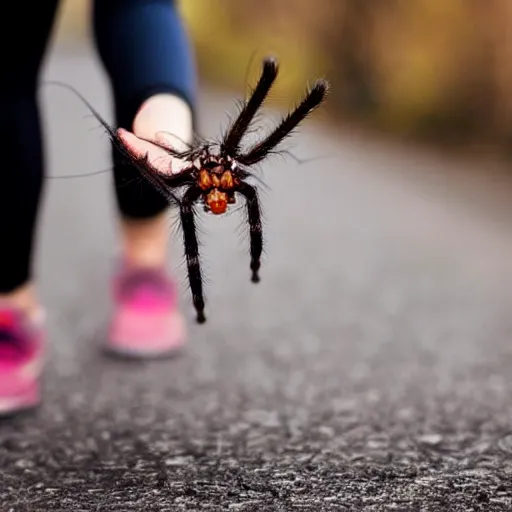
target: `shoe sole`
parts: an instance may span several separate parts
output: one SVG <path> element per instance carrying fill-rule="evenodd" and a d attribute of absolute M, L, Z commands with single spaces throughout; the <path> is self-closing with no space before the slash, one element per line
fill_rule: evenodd
<path fill-rule="evenodd" d="M 183 344 L 177 345 L 172 348 L 150 351 L 146 349 L 138 349 L 112 345 L 111 343 L 103 347 L 103 350 L 107 355 L 119 358 L 135 360 L 147 360 L 178 357 L 183 351 Z"/>
<path fill-rule="evenodd" d="M 29 391 L 15 396 L 6 396 L 0 397 L 0 418 L 6 418 L 17 414 L 35 409 L 40 405 L 40 400 L 39 391 L 36 389 L 30 389 Z"/>
<path fill-rule="evenodd" d="M 177 322 L 175 326 L 174 337 L 169 338 L 165 343 L 157 342 L 156 340 L 150 341 L 131 343 L 121 338 L 110 338 L 107 343 L 103 346 L 104 352 L 110 355 L 131 359 L 142 359 L 146 360 L 162 358 L 170 358 L 179 355 L 183 350 L 185 344 L 186 334 L 186 328 L 184 320 L 180 313 L 176 317 Z"/>

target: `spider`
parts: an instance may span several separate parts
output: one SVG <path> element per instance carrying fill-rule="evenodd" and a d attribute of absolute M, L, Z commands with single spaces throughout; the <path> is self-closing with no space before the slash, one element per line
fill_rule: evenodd
<path fill-rule="evenodd" d="M 202 278 L 195 218 L 195 204 L 200 203 L 205 211 L 214 215 L 224 215 L 237 201 L 237 192 L 245 199 L 250 235 L 250 265 L 252 282 L 259 283 L 263 244 L 261 212 L 257 188 L 246 181 L 252 176 L 250 168 L 261 162 L 315 109 L 325 100 L 329 87 L 328 82 L 320 79 L 316 81 L 296 108 L 283 118 L 270 134 L 246 150 L 241 150 L 241 142 L 256 114 L 268 95 L 278 75 L 278 64 L 276 58 L 268 57 L 263 60 L 261 75 L 249 98 L 244 102 L 238 115 L 228 128 L 219 143 L 197 140 L 183 151 L 179 151 L 166 144 L 140 138 L 163 149 L 168 155 L 180 159 L 185 165 L 176 174 L 164 174 L 156 169 L 149 159 L 149 153 L 142 154 L 127 141 L 124 130 L 115 131 L 78 92 L 78 94 L 107 132 L 111 141 L 131 165 L 135 166 L 148 181 L 173 204 L 179 207 L 190 288 L 197 322 L 203 324 L 206 320 Z M 176 193 L 181 188 L 181 194 Z"/>

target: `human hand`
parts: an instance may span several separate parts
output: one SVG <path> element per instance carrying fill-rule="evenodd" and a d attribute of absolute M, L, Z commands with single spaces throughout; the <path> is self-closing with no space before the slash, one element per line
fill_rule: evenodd
<path fill-rule="evenodd" d="M 187 144 L 192 138 L 192 113 L 188 104 L 179 97 L 169 94 L 158 94 L 149 98 L 143 103 L 136 116 L 133 123 L 133 132 L 123 129 L 118 129 L 117 134 L 128 150 L 136 157 L 142 158 L 147 155 L 149 164 L 158 172 L 168 175 L 178 173 L 185 168 L 188 164 L 181 159 L 172 156 L 166 148 L 176 151 L 182 151 L 187 149 Z"/>
<path fill-rule="evenodd" d="M 149 165 L 156 171 L 165 175 L 177 174 L 190 164 L 181 159 L 171 155 L 166 149 L 167 148 L 174 150 L 180 150 L 179 146 L 175 143 L 175 138 L 171 135 L 164 132 L 157 132 L 154 137 L 146 139 L 139 138 L 133 133 L 127 130 L 121 128 L 117 130 L 117 134 L 128 151 L 138 158 L 143 158 L 147 157 Z"/>

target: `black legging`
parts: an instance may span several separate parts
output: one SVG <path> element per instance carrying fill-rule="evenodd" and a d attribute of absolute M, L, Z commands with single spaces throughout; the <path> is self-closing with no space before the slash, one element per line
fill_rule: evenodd
<path fill-rule="evenodd" d="M 0 81 L 0 150 L 1 154 L 0 187 L 0 293 L 8 293 L 31 279 L 33 244 L 45 170 L 39 109 L 36 97 L 41 64 L 59 4 L 59 0 L 41 0 L 28 3 L 18 0 L 9 4 L 9 19 L 18 26 L 0 31 L 0 47 L 3 72 Z M 194 60 L 187 36 L 173 0 L 94 0 L 93 22 L 95 42 L 111 83 L 115 105 L 116 126 L 131 130 L 134 117 L 142 102 L 155 93 L 170 92 L 184 99 L 194 111 L 196 91 L 196 73 Z M 166 200 L 147 183 L 134 180 L 137 171 L 119 163 L 114 152 L 114 178 L 117 202 L 121 215 L 131 218 L 147 218 L 157 215 L 167 207 Z"/>

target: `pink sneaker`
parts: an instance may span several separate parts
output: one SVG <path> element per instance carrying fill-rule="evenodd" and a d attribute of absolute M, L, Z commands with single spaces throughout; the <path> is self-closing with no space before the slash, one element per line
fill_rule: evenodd
<path fill-rule="evenodd" d="M 113 284 L 113 290 L 115 309 L 111 324 L 107 349 L 111 352 L 127 356 L 132 356 L 145 358 L 173 354 L 183 346 L 185 334 L 184 321 L 178 309 L 176 286 L 164 269 L 137 268 L 124 265 L 114 279 Z"/>
<path fill-rule="evenodd" d="M 4 305 L 0 305 L 0 416 L 12 415 L 17 412 L 35 407 L 40 403 L 40 379 L 43 368 L 45 351 L 44 347 L 45 339 L 44 319 L 42 314 L 40 320 L 36 321 L 29 320 L 23 313 L 11 307 Z"/>

